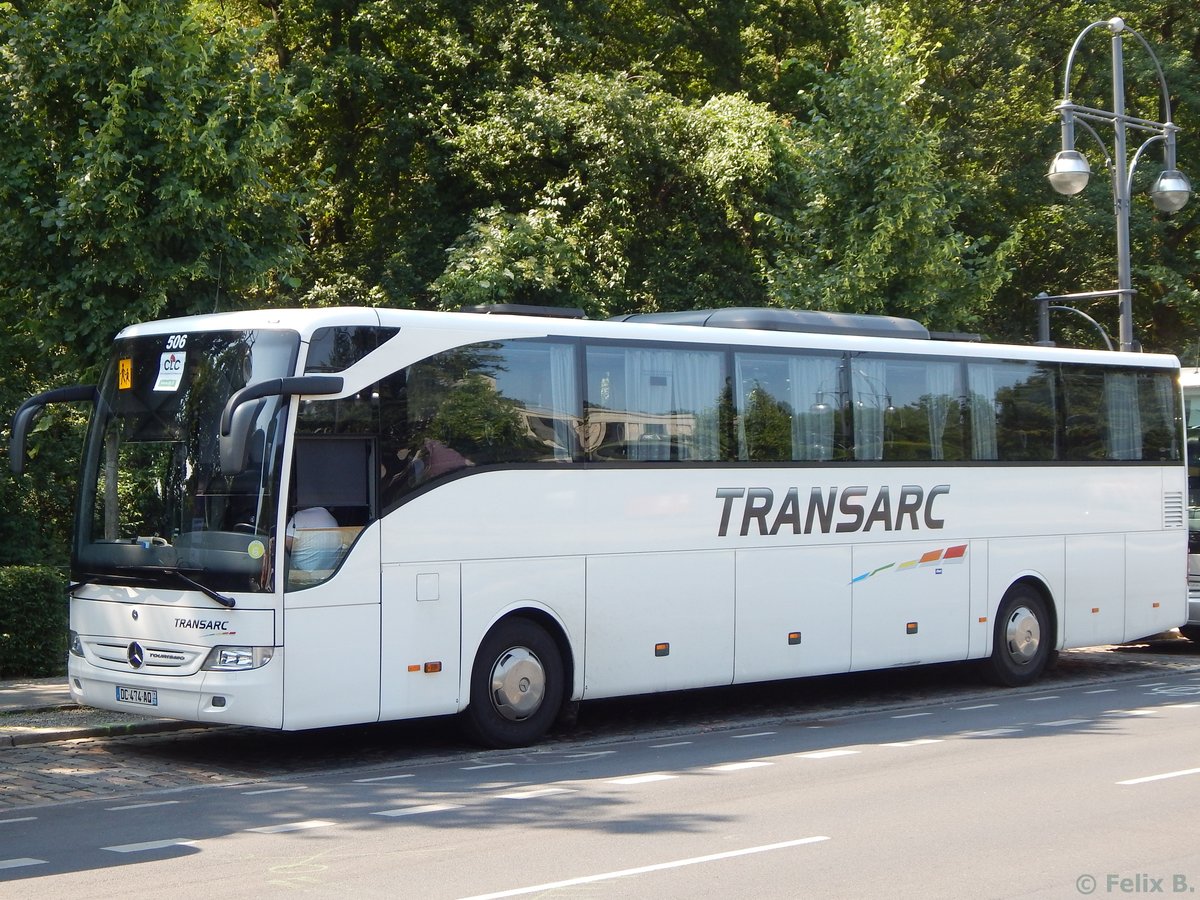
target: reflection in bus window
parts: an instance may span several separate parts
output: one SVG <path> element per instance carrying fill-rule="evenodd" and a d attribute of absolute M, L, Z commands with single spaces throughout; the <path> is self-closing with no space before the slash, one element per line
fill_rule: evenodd
<path fill-rule="evenodd" d="M 841 355 L 799 355 L 739 353 L 735 357 L 735 386 L 738 408 L 738 459 L 759 462 L 786 461 L 822 461 L 839 458 L 843 409 L 840 385 Z"/>
<path fill-rule="evenodd" d="M 715 461 L 726 457 L 723 425 L 728 419 L 728 398 L 725 391 L 724 352 L 700 349 L 595 346 L 587 348 L 587 448 L 590 461 Z"/>
<path fill-rule="evenodd" d="M 968 367 L 968 387 L 970 394 L 972 457 L 978 460 L 1023 461 L 1050 461 L 1058 458 L 1054 366 L 1049 364 L 999 361 L 995 362 L 969 362 Z"/>

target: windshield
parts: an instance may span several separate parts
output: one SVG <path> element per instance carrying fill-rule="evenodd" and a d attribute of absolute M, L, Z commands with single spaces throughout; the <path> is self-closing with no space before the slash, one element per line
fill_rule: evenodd
<path fill-rule="evenodd" d="M 73 568 L 76 580 L 147 579 L 186 588 L 189 578 L 212 590 L 261 591 L 260 577 L 277 506 L 280 451 L 287 405 L 277 396 L 257 400 L 248 441 L 248 465 L 234 477 L 222 474 L 219 434 L 221 414 L 230 395 L 246 385 L 293 374 L 299 343 L 298 334 L 286 331 L 174 333 L 118 341 L 100 392 L 85 451 Z"/>

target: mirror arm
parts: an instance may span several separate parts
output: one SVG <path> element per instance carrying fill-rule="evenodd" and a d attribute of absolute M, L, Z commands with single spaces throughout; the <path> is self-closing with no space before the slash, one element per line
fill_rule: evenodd
<path fill-rule="evenodd" d="M 73 385 L 43 392 L 27 399 L 18 409 L 12 418 L 9 449 L 10 461 L 10 469 L 14 475 L 21 475 L 24 470 L 27 437 L 30 425 L 34 417 L 47 405 L 53 403 L 87 401 L 94 404 L 98 395 L 97 387 L 93 385 Z"/>

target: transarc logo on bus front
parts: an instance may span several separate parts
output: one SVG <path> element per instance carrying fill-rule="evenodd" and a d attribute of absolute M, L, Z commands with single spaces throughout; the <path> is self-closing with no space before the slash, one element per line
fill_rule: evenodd
<path fill-rule="evenodd" d="M 742 536 L 753 534 L 774 536 L 781 532 L 795 534 L 817 534 L 938 529 L 944 528 L 944 520 L 935 516 L 934 505 L 938 498 L 951 492 L 948 484 L 939 484 L 927 489 L 920 485 L 901 485 L 895 493 L 890 486 L 810 487 L 805 497 L 799 487 L 791 487 L 781 494 L 767 487 L 736 487 L 718 488 L 715 497 L 722 502 L 718 534 L 723 537 L 728 535 L 732 526 Z"/>

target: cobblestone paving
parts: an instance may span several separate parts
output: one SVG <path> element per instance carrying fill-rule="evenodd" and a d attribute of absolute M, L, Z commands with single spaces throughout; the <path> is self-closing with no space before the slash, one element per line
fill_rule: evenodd
<path fill-rule="evenodd" d="M 422 721 L 285 733 L 233 727 L 191 728 L 164 733 L 84 738 L 0 749 L 0 814 L 21 808 L 81 799 L 130 796 L 140 793 L 301 776 L 307 773 L 383 766 L 482 754 L 461 740 L 451 720 Z M 585 740 L 616 741 L 636 736 L 644 738 L 681 731 L 718 730 L 767 722 L 806 722 L 928 702 L 957 702 L 969 697 L 1004 695 L 1009 690 L 984 686 L 969 666 L 950 665 L 818 678 L 584 704 L 577 728 L 551 737 L 542 747 L 553 748 Z M 1179 639 L 1126 647 L 1064 652 L 1056 668 L 1026 693 L 1041 692 L 1079 684 L 1150 677 L 1180 671 L 1200 671 L 1200 647 Z"/>

